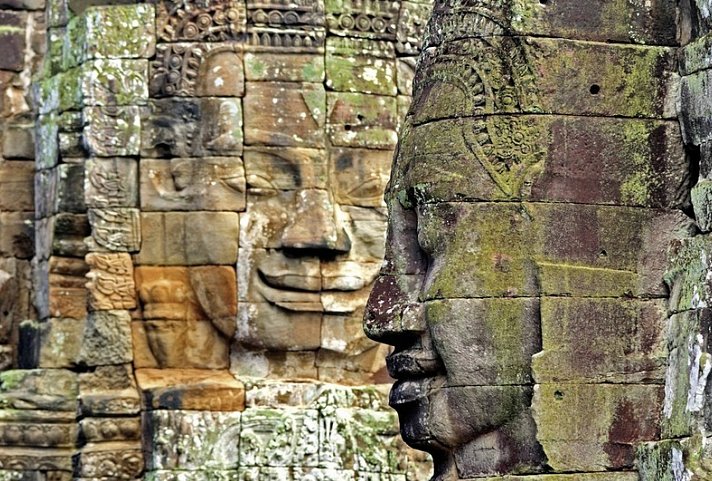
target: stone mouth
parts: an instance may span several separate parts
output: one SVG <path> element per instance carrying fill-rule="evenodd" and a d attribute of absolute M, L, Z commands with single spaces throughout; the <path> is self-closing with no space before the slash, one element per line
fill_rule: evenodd
<path fill-rule="evenodd" d="M 363 281 L 346 286 L 342 289 L 315 289 L 314 276 L 306 276 L 289 273 L 283 273 L 277 276 L 267 274 L 258 268 L 258 274 L 253 282 L 258 292 L 265 301 L 286 310 L 298 312 L 318 312 L 338 314 L 349 314 L 354 312 L 365 305 L 370 289 L 370 284 L 364 285 Z M 354 287 L 349 290 L 345 287 Z M 296 288 L 295 285 L 302 285 Z"/>

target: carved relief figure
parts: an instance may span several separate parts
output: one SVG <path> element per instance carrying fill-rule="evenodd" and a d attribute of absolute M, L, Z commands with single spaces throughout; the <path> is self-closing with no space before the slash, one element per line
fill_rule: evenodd
<path fill-rule="evenodd" d="M 388 372 L 396 379 L 389 401 L 399 414 L 402 435 L 409 445 L 434 454 L 436 481 L 489 477 L 557 473 L 565 480 L 637 481 L 642 447 L 674 436 L 663 418 L 665 367 L 667 360 L 665 262 L 660 253 L 695 230 L 692 220 L 682 212 L 689 204 L 690 168 L 682 147 L 674 112 L 665 101 L 675 94 L 674 49 L 656 45 L 674 43 L 674 25 L 651 31 L 640 19 L 657 14 L 630 6 L 619 20 L 612 20 L 584 2 L 561 5 L 519 3 L 457 0 L 436 3 L 415 76 L 413 101 L 403 127 L 386 196 L 389 213 L 386 259 L 369 300 L 364 323 L 369 337 L 395 347 L 387 359 Z M 658 1 L 661 10 L 668 19 L 675 6 Z M 644 67 L 640 59 L 647 56 L 656 60 Z M 641 76 L 620 74 L 640 68 Z M 643 479 L 664 479 L 648 473 Z"/>

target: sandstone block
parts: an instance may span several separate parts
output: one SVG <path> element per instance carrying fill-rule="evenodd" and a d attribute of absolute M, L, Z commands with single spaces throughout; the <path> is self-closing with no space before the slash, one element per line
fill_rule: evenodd
<path fill-rule="evenodd" d="M 84 319 L 86 315 L 87 294 L 85 286 L 86 280 L 85 275 L 89 272 L 89 267 L 83 259 L 60 257 L 53 256 L 46 262 L 41 263 L 36 274 L 39 282 L 36 293 L 38 297 L 36 304 L 40 318 L 48 317 L 80 319 Z M 44 289 L 45 281 L 49 285 Z M 47 292 L 47 298 L 44 298 L 44 292 Z"/>
<path fill-rule="evenodd" d="M 166 99 L 152 100 L 143 112 L 143 118 L 141 144 L 141 155 L 145 157 L 201 157 L 214 155 L 221 156 L 236 156 L 242 153 L 243 138 L 242 119 L 242 107 L 240 99 L 228 98 L 178 99 Z"/>
<path fill-rule="evenodd" d="M 37 169 L 45 169 L 53 167 L 57 164 L 59 156 L 58 145 L 58 128 L 56 114 L 39 115 L 36 124 L 35 160 Z M 46 101 L 40 105 L 47 105 Z"/>
<path fill-rule="evenodd" d="M 237 260 L 238 228 L 238 217 L 237 213 L 219 212 L 190 212 L 184 213 L 173 212 L 169 213 L 145 213 L 141 215 L 143 237 L 142 250 L 137 256 L 137 264 L 178 265 L 234 264 Z"/>
<path fill-rule="evenodd" d="M 336 383 L 343 385 L 358 385 L 366 383 L 379 384 L 392 382 L 392 378 L 388 374 L 384 360 L 389 353 L 389 347 L 382 345 L 373 345 L 370 349 L 366 349 L 356 355 L 349 352 L 339 352 L 329 349 L 322 348 L 317 353 L 315 364 L 318 371 L 318 379 L 323 382 Z"/>
<path fill-rule="evenodd" d="M 116 417 L 97 417 L 92 418 L 86 418 L 79 421 L 79 425 L 82 435 L 89 443 L 139 440 L 141 437 L 141 419 L 137 417 L 120 418 Z"/>
<path fill-rule="evenodd" d="M 21 446 L 43 448 L 50 447 L 72 447 L 76 444 L 77 430 L 77 426 L 70 424 L 49 423 L 9 422 L 0 422 L 0 445 L 4 446 L 19 447 Z"/>
<path fill-rule="evenodd" d="M 4 162 L 0 162 L 0 210 L 7 211 L 34 211 L 33 190 L 33 166 L 31 162 L 15 161 L 8 161 Z"/>
<path fill-rule="evenodd" d="M 535 354 L 532 361 L 533 373 L 537 382 L 545 383 L 554 382 L 655 382 L 662 383 L 665 376 L 664 372 L 667 359 L 666 333 L 667 317 L 664 302 L 627 299 L 568 299 L 543 297 L 541 303 L 542 351 Z M 596 319 L 596 335 L 590 337 L 591 319 Z"/>
<path fill-rule="evenodd" d="M 248 347 L 258 349 L 285 350 L 309 350 L 318 348 L 321 343 L 322 312 L 313 312 L 286 311 L 277 306 L 266 302 L 256 303 L 241 302 L 238 306 L 238 320 L 236 338 L 240 343 Z"/>
<path fill-rule="evenodd" d="M 81 477 L 94 478 L 105 478 L 121 480 L 129 480 L 139 477 L 144 468 L 144 459 L 140 442 L 125 441 L 117 442 L 86 444 L 79 452 L 77 469 Z"/>
<path fill-rule="evenodd" d="M 283 467 L 298 466 L 317 466 L 319 462 L 319 412 L 315 409 L 282 408 L 284 409 L 255 408 L 244 411 L 242 415 L 241 434 L 241 448 L 239 454 L 239 465 L 244 467 L 255 466 L 279 466 Z"/>
<path fill-rule="evenodd" d="M 636 446 L 641 442 L 658 440 L 660 436 L 660 421 L 664 386 L 632 384 L 558 384 L 538 384 L 535 389 L 532 409 L 537 426 L 537 438 L 543 447 L 551 467 L 557 471 L 600 471 L 633 467 Z M 594 419 L 590 412 L 597 413 Z"/>
<path fill-rule="evenodd" d="M 107 58 L 111 59 L 128 58 L 150 58 L 155 53 L 155 11 L 153 5 L 141 4 L 137 5 L 124 5 L 98 6 L 87 8 L 82 14 L 71 19 L 67 26 L 67 34 L 71 42 L 71 47 L 65 50 L 64 66 L 69 67 L 80 64 L 86 60 Z"/>
<path fill-rule="evenodd" d="M 324 81 L 325 72 L 324 59 L 323 55 L 311 55 L 287 53 L 271 53 L 249 52 L 244 56 L 245 70 L 245 78 L 249 81 L 273 81 L 306 82 L 320 83 Z"/>
<path fill-rule="evenodd" d="M 351 147 L 362 147 L 376 149 L 393 149 L 397 141 L 396 127 L 398 121 L 396 117 L 397 111 L 396 99 L 392 97 L 354 93 L 331 93 L 327 94 L 327 115 L 329 138 L 332 145 Z"/>
<path fill-rule="evenodd" d="M 0 214 L 0 225 L 4 226 L 0 234 L 0 255 L 15 257 L 23 259 L 30 259 L 34 252 L 34 232 L 32 216 L 31 212 L 4 212 Z"/>
<path fill-rule="evenodd" d="M 81 414 L 85 417 L 117 416 L 136 415 L 140 409 L 140 400 L 131 364 L 124 365 L 98 366 L 93 371 L 79 374 L 79 394 L 81 402 Z"/>
<path fill-rule="evenodd" d="M 451 204 L 440 203 L 423 206 L 419 215 L 419 239 L 423 249 L 439 258 L 458 261 L 445 262 L 431 270 L 422 295 L 427 299 L 438 298 L 516 295 L 539 292 L 536 264 L 540 263 L 609 269 L 638 273 L 636 292 L 653 294 L 665 292 L 661 282 L 666 266 L 658 253 L 666 249 L 669 242 L 676 238 L 674 233 L 690 223 L 678 213 L 667 214 L 649 210 L 612 206 L 595 206 L 552 204 L 463 203 Z M 469 234 L 451 235 L 443 225 L 446 219 L 457 219 L 457 224 L 470 226 Z M 561 225 L 564 229 L 550 230 L 550 225 Z M 498 234 L 506 223 L 507 235 Z M 661 236 L 661 232 L 671 233 Z"/>
<path fill-rule="evenodd" d="M 155 60 L 150 63 L 149 91 L 152 97 L 177 96 L 193 96 L 244 97 L 244 76 L 241 43 L 181 43 L 161 43 L 157 45 Z M 192 4 L 189 8 L 197 8 Z"/>
<path fill-rule="evenodd" d="M 65 369 L 24 369 L 20 370 L 8 370 L 0 373 L 0 402 L 9 410 L 29 410 L 34 411 L 43 410 L 55 412 L 60 411 L 75 412 L 77 408 L 78 383 L 76 374 Z"/>
<path fill-rule="evenodd" d="M 431 15 L 433 6 L 430 2 L 417 0 L 415 1 L 402 1 L 400 4 L 400 9 L 397 27 L 397 37 L 396 50 L 399 54 L 416 55 L 420 52 L 426 31 L 426 25 Z"/>
<path fill-rule="evenodd" d="M 83 319 L 53 319 L 35 325 L 35 329 L 40 340 L 39 351 L 39 359 L 38 368 L 67 368 L 76 367 L 82 345 L 82 337 L 85 323 Z M 27 329 L 29 327 L 26 323 L 23 328 Z"/>
<path fill-rule="evenodd" d="M 264 145 L 324 148 L 325 144 L 324 128 L 326 120 L 326 96 L 323 85 L 319 83 L 268 82 L 270 83 L 248 83 L 244 100 L 245 130 L 245 145 Z"/>
<path fill-rule="evenodd" d="M 147 80 L 148 60 L 100 59 L 84 63 L 81 68 L 81 77 L 79 81 L 79 87 L 81 91 L 83 106 L 92 106 L 101 105 L 105 106 L 122 105 L 145 105 L 148 97 L 148 85 Z"/>
<path fill-rule="evenodd" d="M 244 376 L 256 378 L 285 379 L 318 379 L 318 373 L 316 365 L 316 351 L 283 351 L 253 350 L 240 346 L 230 352 L 230 371 L 236 376 Z M 252 395 L 252 389 L 247 393 Z"/>
<path fill-rule="evenodd" d="M 133 309 L 136 305 L 136 296 L 133 275 L 133 266 L 130 255 L 126 253 L 88 253 L 85 259 L 90 268 L 87 274 L 86 292 L 89 307 L 93 310 L 114 310 Z"/>
<path fill-rule="evenodd" d="M 239 456 L 241 412 L 196 411 L 154 410 L 144 414 L 150 441 L 147 462 L 147 469 L 199 470 L 206 469 L 235 469 L 238 465 Z M 221 426 L 218 431 L 215 426 Z"/>
<path fill-rule="evenodd" d="M 226 371 L 189 369 L 166 370 L 162 369 L 137 369 L 136 376 L 142 395 L 144 404 L 147 409 L 175 409 L 209 411 L 240 411 L 244 409 L 245 401 L 245 386 Z"/>
<path fill-rule="evenodd" d="M 0 69 L 21 72 L 24 67 L 24 59 L 26 31 L 27 14 L 24 12 L 19 12 L 4 10 L 0 10 L 0 23 L 4 28 L 0 34 Z"/>
<path fill-rule="evenodd" d="M 393 96 L 397 95 L 395 51 L 393 44 L 369 39 L 331 37 L 327 38 L 326 74 L 326 86 L 337 92 L 357 92 Z"/>
<path fill-rule="evenodd" d="M 240 211 L 245 209 L 245 193 L 246 189 L 245 170 L 241 158 L 232 157 L 208 157 L 199 159 L 145 159 L 141 161 L 141 206 L 144 211 L 167 210 L 171 211 L 192 210 Z"/>
<path fill-rule="evenodd" d="M 134 159 L 126 158 L 113 158 L 109 159 L 99 158 L 87 159 L 84 165 L 85 170 L 84 197 L 86 206 L 90 208 L 125 207 L 136 207 L 138 203 L 138 172 L 137 163 Z"/>
<path fill-rule="evenodd" d="M 510 112 L 638 117 L 671 119 L 675 117 L 674 93 L 677 83 L 674 49 L 662 47 L 644 47 L 581 42 L 557 39 L 542 39 L 526 38 L 523 42 L 504 36 L 485 41 L 476 39 L 453 46 L 429 50 L 423 55 L 420 68 L 414 82 L 414 102 L 422 106 L 413 120 L 418 124 L 438 119 Z M 487 84 L 504 82 L 516 85 L 520 93 L 515 94 L 509 89 L 502 89 L 495 93 L 483 93 L 483 82 L 468 65 L 468 58 L 477 58 L 480 66 L 488 65 Z M 459 86 L 439 78 L 461 78 Z M 512 58 L 511 63 L 503 64 L 503 58 Z M 515 72 L 511 65 L 521 66 Z M 640 75 L 627 75 L 634 70 Z M 587 59 L 584 63 L 572 59 Z"/>
<path fill-rule="evenodd" d="M 511 26 L 518 34 L 545 34 L 557 37 L 606 42 L 641 43 L 647 44 L 676 45 L 676 27 L 670 16 L 663 13 L 673 7 L 668 0 L 658 0 L 648 5 L 632 4 L 621 1 L 608 2 L 604 1 L 591 2 L 575 7 L 570 4 L 543 4 L 530 0 L 517 0 L 512 4 Z M 460 17 L 466 17 L 461 12 Z"/>
<path fill-rule="evenodd" d="M 563 202 L 612 204 L 653 207 L 678 208 L 688 202 L 684 193 L 691 181 L 677 124 L 663 121 L 559 116 L 498 116 L 489 120 L 477 119 L 448 120 L 414 127 L 408 126 L 403 133 L 399 156 L 402 161 L 410 160 L 411 165 L 404 165 L 403 179 L 410 185 L 417 186 L 428 200 L 494 200 L 511 198 Z"/>
<path fill-rule="evenodd" d="M 17 123 L 18 124 L 10 124 L 6 126 L 3 134 L 2 155 L 4 159 L 13 159 L 34 160 L 34 148 L 35 142 L 34 125 Z"/>
<path fill-rule="evenodd" d="M 138 155 L 141 141 L 141 131 L 140 108 L 135 106 L 122 106 L 109 109 L 105 107 L 84 107 L 83 114 L 85 124 L 83 132 L 84 146 L 90 155 L 101 157 L 133 156 Z"/>
<path fill-rule="evenodd" d="M 130 363 L 133 359 L 130 323 L 130 314 L 126 311 L 97 311 L 89 313 L 81 338 L 81 346 L 78 355 L 78 361 L 89 366 L 115 364 Z"/>
<path fill-rule="evenodd" d="M 345 148 L 335 148 L 330 150 L 331 182 L 331 187 L 336 203 L 343 205 L 351 205 L 363 207 L 381 207 L 383 203 L 383 195 L 389 176 L 392 158 L 392 152 L 388 150 L 380 150 Z"/>
<path fill-rule="evenodd" d="M 88 218 L 92 231 L 91 241 L 89 242 L 91 250 L 102 251 L 112 251 L 135 252 L 141 249 L 141 236 L 139 210 L 135 208 L 129 208 L 115 207 L 117 208 L 89 209 Z"/>
<path fill-rule="evenodd" d="M 161 3 L 157 5 L 156 13 L 157 23 L 157 34 L 160 39 L 166 42 L 185 40 L 199 40 L 211 42 L 223 40 L 233 40 L 238 39 L 240 34 L 244 33 L 247 15 L 245 5 L 240 3 L 228 2 L 212 2 L 205 4 L 186 4 L 179 7 L 168 8 L 168 4 Z"/>
<path fill-rule="evenodd" d="M 258 189 L 267 193 L 277 190 L 294 190 L 302 188 L 325 188 L 329 174 L 327 162 L 328 156 L 326 150 L 294 147 L 272 147 L 255 146 L 247 147 L 244 154 L 245 170 L 249 189 Z"/>
<path fill-rule="evenodd" d="M 87 247 L 83 240 L 91 234 L 87 215 L 80 214 L 61 213 L 45 219 L 35 221 L 36 228 L 35 247 L 38 259 L 46 259 L 51 255 L 66 257 L 82 258 L 87 253 Z"/>
<path fill-rule="evenodd" d="M 229 364 L 229 340 L 220 333 L 210 321 L 181 321 L 161 320 L 153 321 L 134 322 L 133 329 L 133 335 L 135 339 L 144 336 L 146 341 L 140 340 L 136 347 L 148 348 L 149 352 L 136 352 L 137 367 L 146 368 L 189 368 L 226 369 Z"/>
<path fill-rule="evenodd" d="M 21 467 L 23 471 L 39 470 L 72 472 L 72 457 L 75 453 L 74 449 L 49 448 L 4 447 L 0 452 L 0 466 L 6 466 Z"/>

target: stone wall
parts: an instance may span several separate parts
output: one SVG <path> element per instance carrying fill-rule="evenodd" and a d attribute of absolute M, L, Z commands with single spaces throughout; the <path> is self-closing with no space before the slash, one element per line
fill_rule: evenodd
<path fill-rule="evenodd" d="M 416 2 L 255 2 L 223 1 L 133 3 L 50 1 L 46 8 L 47 52 L 34 84 L 36 112 L 34 301 L 37 317 L 12 309 L 23 323 L 14 330 L 20 352 L 13 369 L 0 374 L 0 477 L 26 480 L 213 480 L 416 480 L 428 478 L 429 460 L 401 443 L 395 414 L 386 405 L 385 349 L 366 339 L 360 327 L 364 304 L 384 252 L 385 212 L 382 197 L 400 121 L 409 103 L 413 66 L 429 4 Z"/>
<path fill-rule="evenodd" d="M 16 361 L 20 322 L 36 317 L 30 301 L 31 271 L 30 263 L 34 250 L 33 214 L 34 208 L 33 186 L 34 132 L 34 104 L 31 97 L 31 79 L 40 66 L 45 49 L 44 1 L 10 1 L 0 2 L 0 134 L 2 139 L 0 153 L 0 276 L 0 369 L 6 369 L 14 365 Z"/>

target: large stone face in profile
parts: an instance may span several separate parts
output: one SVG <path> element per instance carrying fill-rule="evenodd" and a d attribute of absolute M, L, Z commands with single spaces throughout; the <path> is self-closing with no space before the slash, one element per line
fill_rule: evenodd
<path fill-rule="evenodd" d="M 389 373 L 396 379 L 389 402 L 398 411 L 404 441 L 435 456 L 435 480 L 474 479 L 628 479 L 640 468 L 640 480 L 679 479 L 705 479 L 704 475 L 662 462 L 653 469 L 658 448 L 669 458 L 676 456 L 662 440 L 695 432 L 697 443 L 707 445 L 692 425 L 702 422 L 705 412 L 691 390 L 704 390 L 708 372 L 706 335 L 698 324 L 668 318 L 670 312 L 707 307 L 709 289 L 701 279 L 710 272 L 701 242 L 689 239 L 706 226 L 704 185 L 696 191 L 700 223 L 690 217 L 691 189 L 698 176 L 696 161 L 685 151 L 684 136 L 700 140 L 702 101 L 691 106 L 693 131 L 680 134 L 676 106 L 680 84 L 676 61 L 675 4 L 666 1 L 632 5 L 621 2 L 460 2 L 456 0 L 436 4 L 414 75 L 413 102 L 405 119 L 386 197 L 390 216 L 385 261 L 364 315 L 368 337 L 395 346 L 387 361 Z M 686 348 L 699 353 L 696 360 L 682 358 Z M 688 446 L 685 456 L 705 456 Z M 687 406 L 681 409 L 685 388 L 689 394 Z"/>

